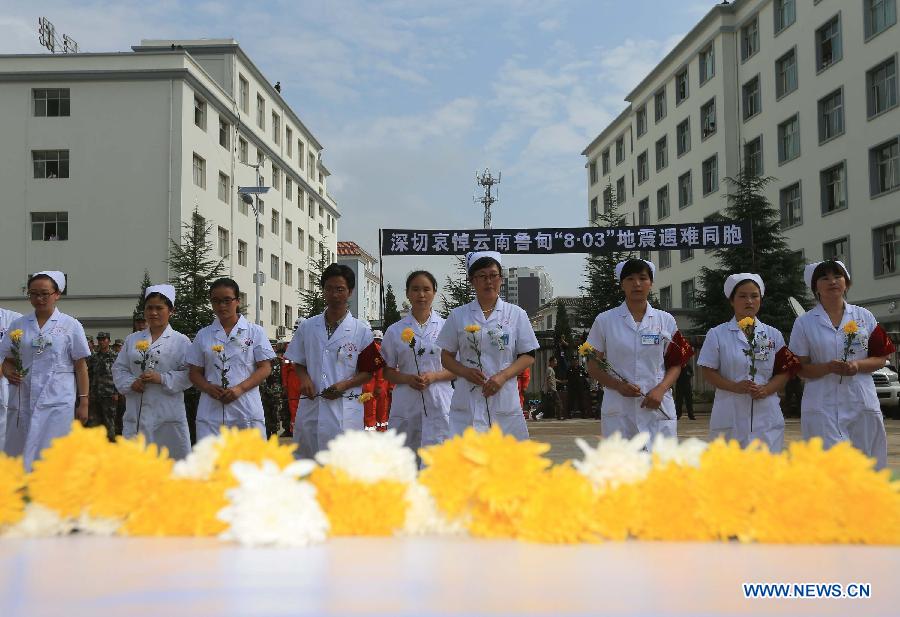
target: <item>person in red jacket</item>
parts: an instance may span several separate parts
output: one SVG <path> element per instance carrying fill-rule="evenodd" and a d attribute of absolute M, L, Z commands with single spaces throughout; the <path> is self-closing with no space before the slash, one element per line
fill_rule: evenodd
<path fill-rule="evenodd" d="M 300 380 L 294 369 L 294 364 L 288 360 L 282 357 L 281 360 L 281 377 L 283 389 L 286 395 L 290 416 L 290 426 L 286 430 L 283 436 L 289 437 L 293 435 L 294 426 L 300 395 Z"/>
<path fill-rule="evenodd" d="M 383 369 L 380 368 L 374 372 L 373 377 L 369 382 L 363 385 L 363 391 L 373 394 L 374 398 L 364 403 L 364 418 L 365 430 L 375 430 L 382 432 L 387 431 L 390 405 L 390 391 L 393 386 L 384 378 Z M 383 334 L 380 330 L 373 330 L 374 345 L 380 354 Z"/>
<path fill-rule="evenodd" d="M 517 376 L 519 397 L 524 416 L 526 420 L 529 419 L 529 413 L 528 408 L 525 404 L 525 393 L 530 382 L 531 376 L 531 371 L 529 366 L 524 371 Z"/>

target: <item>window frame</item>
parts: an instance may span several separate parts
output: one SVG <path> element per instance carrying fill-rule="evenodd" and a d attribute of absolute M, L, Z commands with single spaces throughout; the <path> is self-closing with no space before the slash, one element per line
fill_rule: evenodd
<path fill-rule="evenodd" d="M 749 79 L 741 86 L 742 120 L 746 122 L 754 118 L 760 114 L 762 110 L 761 83 L 761 75 L 758 73 Z M 747 95 L 747 88 L 755 82 L 755 97 L 752 99 L 755 100 L 755 112 L 747 114 L 748 106 L 748 101 L 751 100 Z"/>
<path fill-rule="evenodd" d="M 706 159 L 701 164 L 701 184 L 702 196 L 705 197 L 714 193 L 718 192 L 719 188 L 718 167 L 718 153 L 716 153 Z M 707 165 L 711 163 L 713 174 L 712 181 L 707 188 Z"/>
<path fill-rule="evenodd" d="M 778 154 L 779 166 L 785 165 L 801 156 L 800 123 L 799 113 L 795 113 L 777 125 L 778 149 Z M 783 129 L 790 121 L 796 123 L 796 155 L 788 157 L 784 148 L 785 140 L 785 135 L 781 134 Z"/>
<path fill-rule="evenodd" d="M 679 211 L 690 207 L 693 203 L 692 176 L 692 172 L 690 169 L 678 176 L 677 180 L 678 202 Z M 688 184 L 687 185 L 688 190 L 686 202 L 682 205 L 682 179 L 687 177 Z"/>
<path fill-rule="evenodd" d="M 69 233 L 68 224 L 69 222 L 68 211 L 29 211 L 29 220 L 31 231 L 30 241 L 34 242 L 69 241 Z M 53 225 L 55 230 L 55 234 L 48 234 L 47 225 Z M 35 239 L 35 230 L 40 228 L 40 238 Z M 51 240 L 52 235 L 56 236 L 55 240 Z M 64 228 L 65 233 L 61 233 Z M 53 219 L 49 219 L 52 215 Z"/>
<path fill-rule="evenodd" d="M 785 186 L 779 190 L 779 215 L 780 229 L 785 230 L 801 226 L 803 223 L 803 212 L 802 185 L 800 180 Z M 787 211 L 787 207 L 785 197 L 786 192 L 795 188 L 797 191 L 797 209 L 799 212 L 798 220 L 792 222 L 791 218 L 794 213 L 793 209 Z M 788 215 L 786 220 L 785 214 Z"/>
<path fill-rule="evenodd" d="M 775 74 L 776 96 L 776 101 L 780 101 L 799 89 L 799 73 L 797 47 L 796 44 L 775 60 Z M 782 84 L 781 76 L 783 72 L 786 76 L 788 73 L 782 71 L 783 61 L 790 56 L 792 58 L 793 87 L 786 90 L 788 83 Z"/>
<path fill-rule="evenodd" d="M 717 133 L 718 122 L 717 121 L 716 96 L 713 97 L 700 107 L 701 143 L 713 136 Z M 712 112 L 712 129 L 707 131 L 706 131 L 705 127 L 707 124 L 707 109 L 711 106 Z"/>
<path fill-rule="evenodd" d="M 715 77 L 715 48 L 714 41 L 712 41 L 698 52 L 698 62 L 699 82 L 700 88 Z M 711 71 L 704 71 L 706 67 L 711 67 Z"/>
<path fill-rule="evenodd" d="M 900 219 L 880 226 L 872 228 L 873 273 L 875 279 L 881 279 L 900 275 Z M 891 257 L 886 259 L 893 262 L 893 271 L 885 272 L 883 267 L 885 258 L 879 259 L 879 257 L 885 254 L 879 241 L 878 233 L 890 229 L 892 230 L 894 239 L 889 242 L 895 247 Z"/>
<path fill-rule="evenodd" d="M 843 85 L 828 93 L 817 101 L 818 144 L 820 145 L 844 135 L 845 131 L 844 98 Z M 825 135 L 825 129 L 829 125 L 825 115 L 825 106 L 828 100 L 833 99 L 836 95 L 840 97 L 840 104 L 836 108 L 839 112 L 839 129 L 831 135 Z"/>
<path fill-rule="evenodd" d="M 820 194 L 820 212 L 822 216 L 827 216 L 845 210 L 849 209 L 847 160 L 844 159 L 820 170 L 819 174 Z M 840 169 L 841 173 L 841 190 L 844 205 L 830 209 L 826 209 L 826 198 L 828 185 L 826 175 L 836 169 Z"/>
<path fill-rule="evenodd" d="M 657 220 L 661 221 L 669 217 L 671 213 L 671 203 L 668 183 L 666 183 L 656 191 L 657 201 Z M 665 199 L 665 212 L 664 214 L 661 208 L 661 198 L 663 195 Z"/>
<path fill-rule="evenodd" d="M 656 140 L 654 145 L 655 155 L 655 171 L 658 172 L 668 167 L 668 148 L 667 135 L 663 135 L 660 139 Z M 662 158 L 662 164 L 660 164 L 660 158 Z M 662 157 L 660 157 L 660 152 L 662 152 Z M 662 148 L 659 147 L 661 143 Z"/>
<path fill-rule="evenodd" d="M 69 179 L 71 173 L 70 162 L 70 150 L 66 149 L 37 149 L 31 151 L 32 167 L 32 179 L 39 180 L 48 180 Z M 52 175 L 48 165 L 52 163 L 56 165 L 56 174 Z M 42 166 L 43 173 L 39 175 L 39 166 Z M 50 157 L 55 154 L 55 158 Z"/>
<path fill-rule="evenodd" d="M 32 117 L 39 117 L 43 118 L 52 117 L 71 117 L 71 88 L 31 88 L 32 113 Z M 56 111 L 59 113 L 50 114 L 50 101 L 56 101 Z M 39 100 L 43 102 L 43 113 L 38 113 Z M 50 93 L 55 93 L 55 97 L 51 98 Z M 43 93 L 42 97 L 38 97 L 38 93 Z"/>
<path fill-rule="evenodd" d="M 842 60 L 843 56 L 843 30 L 842 25 L 841 12 L 839 11 L 814 30 L 815 56 L 816 73 L 819 74 L 827 70 Z M 832 23 L 836 23 L 836 35 L 831 37 L 832 43 L 832 60 L 827 64 L 822 64 L 822 42 L 820 34 L 832 24 Z M 835 53 L 834 37 L 837 39 L 837 52 Z"/>
<path fill-rule="evenodd" d="M 884 114 L 897 107 L 900 100 L 898 94 L 897 59 L 898 55 L 895 53 L 866 71 L 866 94 L 867 120 L 872 120 Z M 892 90 L 887 90 L 889 99 L 892 92 L 893 102 L 888 101 L 885 107 L 881 109 L 874 109 L 874 104 L 878 99 L 872 94 L 873 86 L 872 74 L 882 67 L 886 67 L 889 63 L 893 65 L 893 75 L 885 75 L 885 83 L 890 81 L 893 85 Z"/>

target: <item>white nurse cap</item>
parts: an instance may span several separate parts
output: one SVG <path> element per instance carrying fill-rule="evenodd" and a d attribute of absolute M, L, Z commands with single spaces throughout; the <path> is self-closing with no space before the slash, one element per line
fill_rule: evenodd
<path fill-rule="evenodd" d="M 60 293 L 64 291 L 66 287 L 66 278 L 64 273 L 60 271 L 41 271 L 33 274 L 31 278 L 41 275 L 47 276 L 53 280 L 56 284 Z"/>
<path fill-rule="evenodd" d="M 815 262 L 805 265 L 803 276 L 806 286 L 812 290 L 815 294 L 815 290 L 812 287 L 812 277 L 815 270 L 818 266 L 825 262 Z M 838 260 L 833 260 L 844 272 L 848 280 L 850 280 L 850 275 L 848 269 L 842 261 Z"/>
<path fill-rule="evenodd" d="M 616 264 L 615 269 L 615 274 L 616 280 L 621 281 L 621 274 L 624 267 L 629 261 L 638 261 L 637 259 L 632 258 L 630 259 L 624 260 Z M 656 267 L 651 261 L 643 260 L 638 260 L 642 261 L 648 265 L 651 271 L 652 278 L 655 280 Z"/>
<path fill-rule="evenodd" d="M 724 286 L 724 292 L 726 297 L 730 298 L 735 287 L 741 283 L 749 280 L 755 282 L 759 288 L 761 297 L 765 295 L 765 286 L 762 279 L 759 275 L 752 273 L 736 273 L 727 277 Z"/>
<path fill-rule="evenodd" d="M 174 287 L 169 284 L 160 284 L 156 285 L 148 286 L 144 294 L 145 300 L 151 293 L 158 293 L 164 296 L 171 302 L 174 307 L 175 304 L 176 292 Z"/>
<path fill-rule="evenodd" d="M 466 260 L 467 270 L 471 268 L 474 263 L 480 259 L 485 258 L 489 258 L 494 259 L 497 263 L 502 265 L 501 254 L 495 251 L 477 251 L 475 252 L 471 252 L 466 255 Z"/>

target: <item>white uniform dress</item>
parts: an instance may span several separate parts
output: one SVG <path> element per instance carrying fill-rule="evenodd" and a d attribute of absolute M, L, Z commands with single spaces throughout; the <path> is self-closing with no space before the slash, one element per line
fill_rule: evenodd
<path fill-rule="evenodd" d="M 472 346 L 472 335 L 464 330 L 465 326 L 475 324 L 480 326 L 481 330 L 473 335 L 482 352 L 483 374 L 490 377 L 507 368 L 521 355 L 538 349 L 539 345 L 527 315 L 523 309 L 498 298 L 495 308 L 486 320 L 477 300 L 452 310 L 442 328 L 436 343 L 441 349 L 457 355 L 458 360 L 467 367 L 477 367 L 477 358 Z M 519 397 L 517 379 L 513 377 L 505 382 L 497 394 L 485 399 L 480 388 L 462 378 L 456 379 L 450 407 L 450 430 L 453 435 L 462 434 L 466 428 L 472 426 L 479 431 L 489 430 L 488 407 L 492 423 L 496 423 L 504 433 L 512 435 L 521 440 L 529 437 Z"/>
<path fill-rule="evenodd" d="M 663 380 L 666 371 L 664 359 L 668 344 L 677 331 L 676 321 L 671 314 L 648 305 L 641 323 L 636 324 L 625 303 L 599 314 L 595 319 L 587 339 L 597 352 L 602 352 L 615 370 L 646 394 Z M 641 432 L 649 432 L 652 442 L 658 433 L 668 437 L 676 437 L 677 432 L 675 408 L 671 389 L 665 392 L 661 406 L 670 419 L 666 418 L 660 410 L 641 408 L 642 397 L 625 397 L 613 389 L 605 388 L 601 409 L 601 432 L 605 438 L 617 432 L 628 439 Z"/>
<path fill-rule="evenodd" d="M 349 311 L 330 338 L 327 334 L 324 313 L 305 320 L 298 328 L 284 355 L 290 361 L 305 367 L 317 393 L 338 382 L 352 378 L 358 371 L 358 357 L 373 341 L 372 331 L 366 323 L 356 319 Z M 310 459 L 321 449 L 325 449 L 332 439 L 347 430 L 364 430 L 363 404 L 356 399 L 340 398 L 331 401 L 320 397 L 314 399 L 300 398 L 294 429 L 294 441 L 298 443 L 297 457 Z M 344 396 L 362 394 L 361 385 L 345 392 Z"/>
<path fill-rule="evenodd" d="M 186 357 L 191 344 L 189 338 L 168 326 L 154 343 L 148 329 L 133 333 L 128 336 L 112 368 L 113 379 L 117 390 L 126 397 L 126 409 L 123 421 L 123 437 L 133 438 L 139 430 L 149 442 L 166 448 L 173 459 L 182 459 L 190 453 L 190 438 L 183 393 L 191 385 Z M 146 341 L 150 344 L 147 368 L 160 373 L 162 384 L 146 383 L 143 393 L 133 391 L 130 386 L 141 374 L 142 354 L 134 347 L 138 341 Z M 138 428 L 138 416 L 141 424 Z"/>
<path fill-rule="evenodd" d="M 77 400 L 77 390 L 74 366 L 77 361 L 91 355 L 82 323 L 56 309 L 41 329 L 33 312 L 13 321 L 7 330 L 21 329 L 23 333 L 19 348 L 23 365 L 28 371 L 20 386 L 9 384 L 8 415 L 5 450 L 9 456 L 23 456 L 25 468 L 30 471 L 33 463 L 52 440 L 70 432 Z M 0 358 L 12 358 L 12 340 L 6 335 L 0 342 Z"/>
<path fill-rule="evenodd" d="M 826 448 L 842 441 L 849 441 L 868 456 L 875 458 L 879 469 L 886 465 L 887 450 L 886 435 L 882 413 L 871 373 L 860 372 L 852 376 L 826 375 L 819 378 L 806 380 L 801 405 L 801 426 L 804 439 L 817 436 L 823 439 Z M 791 333 L 789 347 L 796 355 L 809 357 L 812 364 L 820 364 L 843 359 L 846 336 L 842 328 L 851 320 L 855 320 L 859 328 L 859 333 L 852 345 L 848 360 L 861 360 L 868 357 L 867 348 L 868 339 L 878 324 L 874 315 L 864 308 L 846 303 L 840 326 L 836 329 L 820 303 L 810 311 L 796 319 Z"/>
<path fill-rule="evenodd" d="M 771 452 L 780 452 L 784 445 L 784 420 L 777 393 L 753 401 L 753 425 L 751 433 L 751 395 L 716 389 L 710 422 L 709 439 L 713 440 L 720 436 L 738 441 L 745 447 L 756 438 L 765 443 Z M 698 365 L 717 370 L 723 378 L 737 382 L 750 379 L 749 341 L 734 319 L 709 330 L 697 361 Z M 762 386 L 773 378 L 776 354 L 786 345 L 780 331 L 757 320 L 754 339 L 756 375 L 754 381 Z"/>
<path fill-rule="evenodd" d="M 397 384 L 393 391 L 388 427 L 406 435 L 406 446 L 416 451 L 420 448 L 441 443 L 450 436 L 449 411 L 453 388 L 449 381 L 439 381 L 430 385 L 427 389 L 421 392 L 405 384 Z M 432 310 L 424 328 L 420 327 L 416 319 L 410 314 L 387 328 L 382 344 L 381 353 L 387 366 L 406 374 L 415 374 L 417 370 L 415 361 L 417 357 L 420 373 L 444 371 L 441 361 L 441 348 L 435 344 L 445 320 Z M 410 328 L 414 331 L 416 352 L 400 339 L 405 328 Z M 425 409 L 428 416 L 423 416 L 423 394 Z"/>
<path fill-rule="evenodd" d="M 202 367 L 206 378 L 212 384 L 221 385 L 222 381 L 217 354 L 211 350 L 214 345 L 223 345 L 228 371 L 226 376 L 230 387 L 243 382 L 255 371 L 257 362 L 275 359 L 275 353 L 262 327 L 250 323 L 241 315 L 229 335 L 217 319 L 199 331 L 187 353 L 187 364 Z M 197 415 L 197 441 L 209 435 L 218 435 L 224 414 L 226 427 L 255 428 L 265 437 L 264 413 L 258 385 L 234 401 L 225 405 L 206 394 L 201 394 Z"/>
<path fill-rule="evenodd" d="M 0 451 L 3 451 L 5 442 L 7 421 L 7 405 L 9 381 L 0 373 Z M 0 340 L 2 340 L 7 333 L 9 324 L 14 320 L 22 316 L 21 314 L 4 308 L 0 308 Z"/>

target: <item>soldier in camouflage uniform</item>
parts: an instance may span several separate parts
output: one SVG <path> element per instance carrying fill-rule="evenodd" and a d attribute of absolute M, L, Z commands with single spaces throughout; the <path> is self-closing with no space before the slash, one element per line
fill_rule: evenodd
<path fill-rule="evenodd" d="M 120 397 L 114 386 L 111 369 L 117 355 L 110 347 L 110 337 L 108 332 L 100 332 L 97 336 L 97 349 L 88 360 L 88 365 L 90 381 L 90 399 L 88 427 L 106 426 L 108 439 L 114 442 L 116 433 L 115 427 L 116 407 Z"/>

